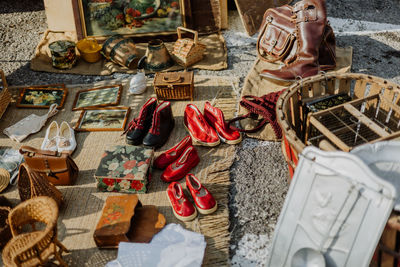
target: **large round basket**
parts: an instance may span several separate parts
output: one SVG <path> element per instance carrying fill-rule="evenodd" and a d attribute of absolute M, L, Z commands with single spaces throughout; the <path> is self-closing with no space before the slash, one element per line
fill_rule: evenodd
<path fill-rule="evenodd" d="M 283 131 L 282 150 L 289 167 L 290 175 L 292 177 L 298 161 L 298 156 L 307 145 L 315 145 L 325 150 L 336 149 L 348 151 L 361 144 L 393 139 L 400 136 L 400 112 L 399 101 L 400 86 L 381 78 L 364 74 L 350 73 L 329 73 L 314 76 L 297 81 L 279 96 L 276 109 L 278 121 Z M 350 102 L 327 108 L 322 112 L 315 113 L 311 112 L 308 104 L 320 99 L 326 99 L 337 94 L 351 97 Z M 324 120 L 328 113 L 343 123 L 341 127 L 335 126 L 334 122 L 326 120 L 324 125 Z M 310 135 L 311 124 L 320 126 L 316 135 L 313 129 Z M 352 118 L 345 118 L 343 114 L 351 114 Z M 369 134 L 363 137 L 360 134 L 364 131 Z M 342 132 L 346 132 L 349 136 L 345 136 Z M 317 137 L 309 138 L 313 134 Z M 345 143 L 349 140 L 354 143 Z"/>

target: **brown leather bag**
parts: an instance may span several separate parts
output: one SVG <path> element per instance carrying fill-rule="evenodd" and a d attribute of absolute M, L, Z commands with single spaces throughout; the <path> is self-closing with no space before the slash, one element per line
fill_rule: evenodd
<path fill-rule="evenodd" d="M 285 5 L 280 7 L 267 9 L 264 14 L 262 23 L 259 31 L 259 35 L 257 43 L 257 50 L 258 56 L 261 60 L 269 62 L 275 62 L 279 60 L 285 63 L 286 65 L 290 63 L 295 59 L 297 52 L 297 41 L 295 21 L 292 17 L 294 13 L 293 6 Z M 333 29 L 327 24 L 324 31 L 322 44 L 319 48 L 319 63 L 323 70 L 325 66 L 336 66 L 336 59 L 335 48 L 336 44 Z M 311 21 L 314 18 L 303 18 Z"/>
<path fill-rule="evenodd" d="M 24 160 L 31 170 L 40 173 L 50 182 L 55 185 L 70 185 L 74 184 L 77 178 L 79 171 L 78 167 L 70 156 L 66 153 L 61 153 L 36 149 L 32 147 L 26 146 L 22 146 L 20 149 L 20 153 L 24 156 Z"/>

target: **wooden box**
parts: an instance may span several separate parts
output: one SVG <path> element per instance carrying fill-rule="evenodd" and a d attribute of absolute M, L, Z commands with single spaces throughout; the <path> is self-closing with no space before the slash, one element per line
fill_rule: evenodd
<path fill-rule="evenodd" d="M 158 100 L 182 100 L 189 99 L 193 102 L 194 82 L 194 75 L 193 70 L 189 72 L 174 72 L 156 73 L 153 83 L 155 92 L 157 96 Z"/>
<path fill-rule="evenodd" d="M 158 212 L 156 206 L 142 206 L 137 196 L 138 195 L 124 195 L 120 196 L 112 196 L 108 197 L 103 208 L 102 214 L 96 227 L 94 234 L 94 239 L 98 247 L 109 248 L 117 248 L 120 242 L 134 242 L 147 243 L 151 241 L 152 237 L 164 227 L 166 222 L 165 218 L 162 214 Z"/>
<path fill-rule="evenodd" d="M 183 27 L 178 27 L 177 29 L 178 39 L 175 43 L 173 47 L 172 56 L 177 63 L 182 66 L 187 67 L 203 59 L 206 46 L 198 41 L 198 32 L 193 30 L 187 29 Z M 194 34 L 194 39 L 186 38 L 182 38 L 181 31 L 185 31 L 190 32 Z"/>

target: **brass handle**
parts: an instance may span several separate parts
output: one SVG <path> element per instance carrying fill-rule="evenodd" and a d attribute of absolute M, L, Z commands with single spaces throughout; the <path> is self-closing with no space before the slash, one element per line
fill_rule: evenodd
<path fill-rule="evenodd" d="M 198 40 L 198 32 L 194 30 L 189 29 L 181 26 L 179 26 L 178 28 L 177 26 L 177 31 L 178 39 L 181 39 L 181 31 L 184 31 L 189 32 L 193 34 L 194 34 L 194 43 L 197 44 Z"/>

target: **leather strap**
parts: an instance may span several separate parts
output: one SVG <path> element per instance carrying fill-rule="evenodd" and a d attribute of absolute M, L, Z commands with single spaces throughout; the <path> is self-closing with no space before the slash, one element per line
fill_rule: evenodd
<path fill-rule="evenodd" d="M 50 151 L 37 149 L 29 146 L 21 146 L 20 150 L 18 151 L 22 154 L 28 153 L 31 152 L 31 153 L 44 155 L 51 156 L 58 156 L 58 152 L 56 151 Z"/>
<path fill-rule="evenodd" d="M 262 31 L 259 34 L 256 45 L 256 49 L 258 56 L 258 58 L 266 62 L 274 62 L 278 60 L 279 60 L 279 58 L 275 58 L 271 59 L 267 58 L 263 55 L 260 52 L 260 43 L 262 39 L 266 29 L 271 22 L 272 22 L 273 18 L 269 16 L 268 16 L 264 19 L 266 20 L 264 24 L 260 27 L 262 27 Z"/>
<path fill-rule="evenodd" d="M 248 114 L 239 116 L 228 121 L 228 126 L 233 130 L 248 133 L 253 133 L 259 130 L 268 123 L 271 125 L 277 138 L 282 138 L 282 132 L 280 127 L 276 119 L 276 112 L 275 110 L 276 102 L 280 95 L 286 88 L 280 91 L 270 93 L 261 97 L 259 97 L 248 95 L 243 96 L 239 104 L 250 112 Z M 257 119 L 260 115 L 263 118 L 254 129 L 241 129 L 231 125 L 235 122 L 248 118 Z"/>

